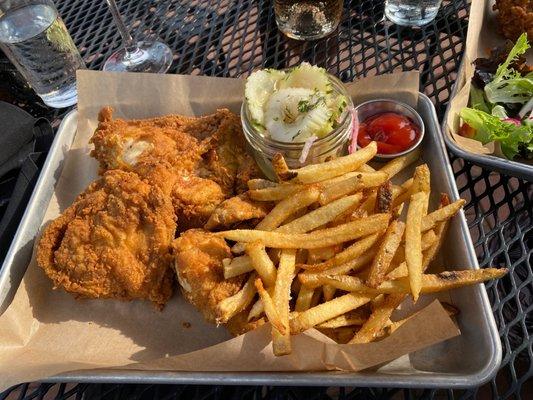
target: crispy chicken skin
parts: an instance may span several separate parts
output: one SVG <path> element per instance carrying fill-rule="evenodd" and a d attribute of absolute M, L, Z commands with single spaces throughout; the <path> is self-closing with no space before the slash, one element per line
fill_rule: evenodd
<path fill-rule="evenodd" d="M 129 120 L 113 119 L 111 108 L 107 107 L 101 110 L 99 117 L 99 125 L 91 140 L 95 148 L 90 154 L 99 161 L 101 172 L 111 169 L 119 169 L 136 172 L 144 178 L 151 170 L 154 165 L 161 165 L 173 171 L 177 178 L 173 193 L 173 201 L 178 220 L 178 232 L 190 228 L 203 226 L 218 204 L 227 199 L 246 190 L 246 183 L 250 178 L 259 177 L 260 173 L 254 160 L 246 151 L 246 147 L 239 117 L 226 109 L 218 110 L 214 114 L 198 118 L 186 117 L 174 115 L 142 120 Z M 152 173 L 154 184 L 166 184 Z"/>
<path fill-rule="evenodd" d="M 235 294 L 241 289 L 249 274 L 245 274 L 225 280 L 223 273 L 223 259 L 232 257 L 231 251 L 224 239 L 218 237 L 207 231 L 199 229 L 191 229 L 181 234 L 179 238 L 174 241 L 173 246 L 175 258 L 175 268 L 184 297 L 201 311 L 205 318 L 212 323 L 216 323 L 216 307 L 222 300 Z M 265 321 L 261 319 L 249 322 L 247 318 L 249 310 L 245 310 L 230 319 L 225 326 L 234 335 L 239 335 L 262 325 Z"/>
<path fill-rule="evenodd" d="M 191 229 L 181 234 L 179 238 L 174 241 L 173 248 L 175 259 L 175 268 L 182 291 L 186 299 L 199 309 L 207 320 L 214 323 L 216 319 L 216 306 L 220 301 L 237 293 L 243 285 L 246 277 L 243 275 L 224 280 L 222 259 L 232 257 L 230 249 L 223 238 L 218 237 L 209 232 L 199 229 Z"/>
<path fill-rule="evenodd" d="M 496 16 L 499 32 L 506 38 L 515 42 L 523 32 L 527 33 L 529 41 L 533 41 L 533 1 L 529 0 L 496 0 L 493 9 L 498 12 Z"/>
<path fill-rule="evenodd" d="M 248 195 L 245 193 L 226 200 L 219 204 L 213 212 L 206 223 L 205 228 L 209 230 L 220 229 L 229 229 L 242 222 L 251 221 L 254 226 L 253 220 L 258 220 L 265 217 L 272 208 L 272 204 L 268 202 L 260 202 L 251 200 Z"/>
<path fill-rule="evenodd" d="M 65 212 L 47 226 L 39 242 L 37 250 L 37 263 L 53 282 L 55 287 L 62 287 L 67 291 L 87 298 L 148 299 L 160 308 L 170 299 L 173 290 L 172 258 L 170 248 L 176 226 L 174 212 L 170 198 L 158 187 L 141 180 L 137 174 L 118 170 L 107 172 L 85 190 Z"/>

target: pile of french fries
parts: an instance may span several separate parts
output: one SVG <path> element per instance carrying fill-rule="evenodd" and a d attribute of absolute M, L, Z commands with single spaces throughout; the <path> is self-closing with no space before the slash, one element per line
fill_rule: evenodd
<path fill-rule="evenodd" d="M 391 333 L 409 318 L 392 323 L 391 314 L 410 294 L 415 302 L 421 294 L 438 292 L 501 277 L 506 273 L 507 269 L 494 269 L 450 271 L 431 274 L 426 272 L 445 239 L 449 220 L 463 207 L 464 199 L 450 203 L 447 194 L 441 194 L 440 207 L 432 212 L 428 210 L 431 189 L 429 167 L 425 164 L 417 166 L 412 177 L 399 185 L 391 183 L 391 179 L 420 158 L 418 151 L 395 159 L 376 170 L 367 164 L 377 153 L 376 143 L 371 144 L 355 153 L 320 164 L 290 170 L 282 156 L 275 156 L 273 163 L 279 183 L 256 179 L 248 181 L 249 195 L 253 200 L 275 202 L 274 208 L 253 230 L 239 229 L 215 233 L 227 240 L 235 242 L 232 248 L 235 258 L 223 260 L 225 279 L 247 273 L 251 273 L 244 286 L 237 294 L 222 301 L 218 306 L 218 322 L 224 323 L 243 310 L 249 309 L 248 321 L 264 317 L 272 324 L 273 350 L 275 355 L 285 355 L 291 352 L 290 336 L 314 327 L 341 343 L 368 343 Z M 447 306 L 451 315 L 457 312 L 453 307 Z"/>

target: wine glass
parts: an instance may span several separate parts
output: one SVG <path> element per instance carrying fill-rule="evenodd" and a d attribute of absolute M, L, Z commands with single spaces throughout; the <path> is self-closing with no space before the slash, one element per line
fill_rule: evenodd
<path fill-rule="evenodd" d="M 168 45 L 158 40 L 150 41 L 134 41 L 124 23 L 117 6 L 115 0 L 106 0 L 123 41 L 123 47 L 112 54 L 106 61 L 103 67 L 103 71 L 126 72 L 134 72 L 163 73 L 167 72 L 172 63 L 172 52 Z"/>

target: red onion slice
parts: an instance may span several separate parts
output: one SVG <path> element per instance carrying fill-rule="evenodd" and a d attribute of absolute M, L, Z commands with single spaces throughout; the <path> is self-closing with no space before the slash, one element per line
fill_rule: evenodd
<path fill-rule="evenodd" d="M 352 124 L 351 142 L 349 146 L 348 150 L 350 154 L 356 152 L 357 150 L 357 141 L 359 129 L 359 120 L 354 108 L 353 107 L 350 111 L 351 114 Z"/>
<path fill-rule="evenodd" d="M 312 136 L 305 140 L 305 142 L 300 156 L 299 161 L 302 164 L 304 164 L 309 154 L 311 148 L 313 144 L 318 138 L 317 136 Z"/>

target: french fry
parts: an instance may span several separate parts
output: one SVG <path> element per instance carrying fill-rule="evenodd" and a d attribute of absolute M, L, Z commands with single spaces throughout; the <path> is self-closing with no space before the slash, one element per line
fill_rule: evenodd
<path fill-rule="evenodd" d="M 409 206 L 406 219 L 405 236 L 405 254 L 406 262 L 409 274 L 409 279 L 413 301 L 417 301 L 421 289 L 422 265 L 421 226 L 422 218 L 427 209 L 428 198 L 428 194 L 424 192 L 418 192 L 411 196 L 411 200 Z"/>
<path fill-rule="evenodd" d="M 242 256 L 232 258 L 234 259 L 227 258 L 222 260 L 224 271 L 224 278 L 227 279 L 255 270 L 254 269 L 250 261 L 250 258 L 246 255 Z"/>
<path fill-rule="evenodd" d="M 380 245 L 376 255 L 371 265 L 367 285 L 375 288 L 379 286 L 384 279 L 395 253 L 401 242 L 404 233 L 405 225 L 402 221 L 394 220 L 389 226 Z"/>
<path fill-rule="evenodd" d="M 437 236 L 433 230 L 428 231 L 423 233 L 421 241 L 422 245 L 422 251 L 425 251 L 431 247 L 438 240 Z M 399 246 L 395 254 L 391 263 L 391 266 L 387 272 L 389 272 L 397 266 L 404 262 L 405 262 L 405 250 L 404 244 Z"/>
<path fill-rule="evenodd" d="M 288 181 L 296 177 L 297 173 L 290 170 L 286 163 L 285 159 L 281 153 L 276 153 L 272 160 L 272 166 L 277 178 L 281 182 Z"/>
<path fill-rule="evenodd" d="M 345 313 L 358 308 L 367 303 L 374 297 L 372 296 L 367 296 L 353 293 L 349 293 L 329 301 L 318 305 L 303 312 L 298 314 L 298 316 L 290 321 L 290 328 L 291 334 L 297 334 Z"/>
<path fill-rule="evenodd" d="M 250 310 L 247 319 L 247 321 L 251 321 L 256 319 L 260 317 L 264 312 L 264 307 L 261 298 L 259 298 L 253 305 Z"/>
<path fill-rule="evenodd" d="M 297 312 L 301 312 L 306 310 L 310 308 L 311 306 L 312 299 L 314 294 L 315 289 L 302 285 L 301 285 L 296 302 L 295 307 L 295 311 Z"/>
<path fill-rule="evenodd" d="M 422 282 L 420 294 L 434 293 L 480 283 L 488 280 L 501 278 L 509 271 L 504 268 L 484 268 L 486 269 L 474 270 L 447 271 L 436 274 L 426 274 L 422 275 L 421 284 Z M 410 285 L 408 277 L 397 279 L 393 281 L 385 281 L 376 289 L 366 286 L 361 279 L 353 276 L 345 275 L 326 275 L 317 277 L 322 285 L 328 284 L 341 290 L 369 295 L 399 293 L 410 294 Z"/>
<path fill-rule="evenodd" d="M 289 327 L 289 312 L 290 290 L 295 271 L 295 265 L 296 251 L 292 249 L 281 252 L 276 281 L 274 288 L 273 300 L 275 307 L 279 314 L 282 324 Z M 290 332 L 282 333 L 276 329 L 272 329 L 273 343 L 273 351 L 276 356 L 290 354 L 291 350 Z"/>
<path fill-rule="evenodd" d="M 389 177 L 389 179 L 393 177 L 403 170 L 408 166 L 412 164 L 420 158 L 421 153 L 421 149 L 417 149 L 404 156 L 398 157 L 390 161 L 385 165 L 378 170 L 381 172 L 385 172 Z"/>
<path fill-rule="evenodd" d="M 363 325 L 368 318 L 368 314 L 366 313 L 360 312 L 360 310 L 355 310 L 331 319 L 316 326 L 318 328 L 337 328 L 346 326 L 359 325 Z"/>
<path fill-rule="evenodd" d="M 330 222 L 342 213 L 351 207 L 358 204 L 362 198 L 361 192 L 353 195 L 344 197 L 329 203 L 312 211 L 307 214 L 288 223 L 276 229 L 276 232 L 289 233 L 305 233 L 325 225 Z"/>
<path fill-rule="evenodd" d="M 311 233 L 299 234 L 291 234 L 253 230 L 246 230 L 240 229 L 213 233 L 214 235 L 238 242 L 248 242 L 261 241 L 266 247 L 270 247 L 282 249 L 308 249 L 329 246 L 338 244 L 370 235 L 373 233 L 386 229 L 390 216 L 389 214 L 377 214 L 362 219 L 334 227 L 315 231 Z"/>
<path fill-rule="evenodd" d="M 402 204 L 406 202 L 410 199 L 412 186 L 413 184 L 413 178 L 410 178 L 402 184 L 398 190 L 394 193 L 393 192 L 393 197 L 392 208 L 395 208 Z"/>
<path fill-rule="evenodd" d="M 391 180 L 387 180 L 377 188 L 374 209 L 376 213 L 386 212 L 390 213 L 392 208 L 392 202 L 393 198 L 392 185 L 390 181 Z"/>
<path fill-rule="evenodd" d="M 365 253 L 370 251 L 370 250 L 376 243 L 380 236 L 378 233 L 374 233 L 357 241 L 327 261 L 317 264 L 299 264 L 298 267 L 314 272 L 323 271 L 327 270 L 336 266 L 352 262 Z M 375 253 L 371 256 L 373 257 Z"/>
<path fill-rule="evenodd" d="M 323 181 L 356 170 L 375 156 L 377 152 L 377 146 L 375 142 L 371 142 L 369 145 L 349 155 L 337 158 L 333 160 L 319 164 L 308 165 L 296 170 L 290 170 L 289 173 L 294 173 L 295 175 L 291 182 L 308 184 Z"/>
<path fill-rule="evenodd" d="M 338 252 L 340 246 L 329 246 L 325 247 L 313 249 L 309 249 L 308 252 L 307 263 L 319 263 L 327 260 L 335 256 Z M 300 265 L 302 264 L 297 264 Z"/>
<path fill-rule="evenodd" d="M 324 285 L 322 288 L 324 301 L 329 301 L 333 299 L 336 291 L 337 289 L 333 287 L 328 285 Z"/>
<path fill-rule="evenodd" d="M 433 229 L 437 223 L 451 218 L 462 208 L 466 200 L 460 199 L 448 205 L 438 209 L 424 216 L 422 220 L 421 226 L 421 230 L 424 232 L 428 230 Z"/>
<path fill-rule="evenodd" d="M 319 199 L 320 204 L 324 205 L 334 200 L 363 189 L 379 186 L 388 179 L 388 175 L 382 172 L 365 173 L 361 172 L 340 181 L 325 185 Z"/>
<path fill-rule="evenodd" d="M 369 343 L 379 336 L 382 330 L 386 325 L 389 320 L 392 313 L 403 301 L 407 295 L 403 294 L 389 294 L 381 302 L 374 307 L 370 316 L 355 335 L 349 342 L 350 344 L 359 343 Z"/>
<path fill-rule="evenodd" d="M 278 185 L 279 184 L 266 179 L 251 179 L 247 181 L 247 185 L 249 190 L 255 190 L 268 188 L 277 187 Z"/>
<path fill-rule="evenodd" d="M 216 311 L 217 316 L 216 320 L 217 324 L 221 324 L 225 323 L 234 316 L 245 309 L 252 301 L 256 293 L 254 282 L 256 278 L 256 274 L 252 273 L 241 290 L 234 295 L 223 300 L 217 304 Z"/>
<path fill-rule="evenodd" d="M 376 170 L 372 167 L 367 164 L 362 164 L 358 169 L 359 172 L 375 172 Z"/>
<path fill-rule="evenodd" d="M 267 253 L 264 245 L 260 242 L 253 242 L 246 245 L 246 252 L 249 257 L 250 263 L 257 273 L 265 283 L 269 287 L 273 287 L 276 281 L 276 269 L 272 261 Z"/>
<path fill-rule="evenodd" d="M 429 195 L 431 190 L 430 185 L 430 172 L 429 167 L 425 164 L 421 164 L 415 168 L 415 171 L 413 177 L 413 184 L 411 190 L 411 194 L 419 192 L 424 192 Z M 427 214 L 427 209 L 426 212 Z"/>
<path fill-rule="evenodd" d="M 261 201 L 277 201 L 282 200 L 297 193 L 305 188 L 305 185 L 291 184 L 279 184 L 272 187 L 268 187 L 260 189 L 252 189 L 247 192 L 250 198 L 254 200 Z"/>
<path fill-rule="evenodd" d="M 317 201 L 320 194 L 320 192 L 318 188 L 314 186 L 310 186 L 296 193 L 292 196 L 282 200 L 270 211 L 256 227 L 257 230 L 271 231 L 277 228 L 291 215 L 300 209 L 304 208 Z"/>
<path fill-rule="evenodd" d="M 277 311 L 273 301 L 268 292 L 265 290 L 261 279 L 255 279 L 255 286 L 258 293 L 262 301 L 265 313 L 269 321 L 274 328 L 282 335 L 286 335 L 288 330 L 288 323 L 286 326 L 281 319 Z"/>

